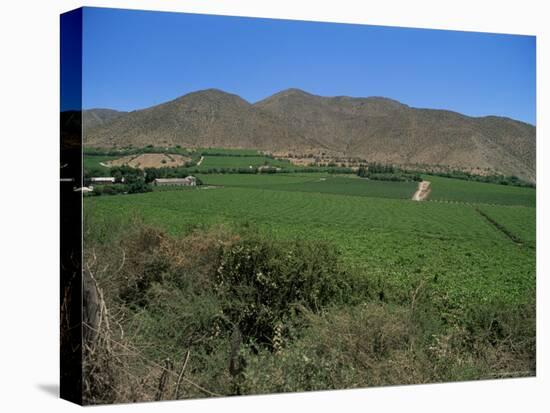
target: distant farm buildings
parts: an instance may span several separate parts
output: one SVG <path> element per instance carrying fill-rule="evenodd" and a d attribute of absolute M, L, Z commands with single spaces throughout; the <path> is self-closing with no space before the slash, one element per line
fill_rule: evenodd
<path fill-rule="evenodd" d="M 188 176 L 185 178 L 158 178 L 153 181 L 154 186 L 197 186 L 197 179 L 193 176 Z"/>
<path fill-rule="evenodd" d="M 276 172 L 281 171 L 281 169 L 280 167 L 276 167 L 269 165 L 263 165 L 259 167 L 258 166 L 258 171 L 261 172 Z"/>
<path fill-rule="evenodd" d="M 100 184 L 114 184 L 115 182 L 115 178 L 113 177 L 92 177 L 90 182 L 94 182 Z"/>

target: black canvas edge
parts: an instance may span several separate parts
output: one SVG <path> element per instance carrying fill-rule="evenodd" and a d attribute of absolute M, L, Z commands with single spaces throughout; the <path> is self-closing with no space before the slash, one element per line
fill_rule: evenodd
<path fill-rule="evenodd" d="M 82 195 L 82 123 L 82 36 L 83 12 L 81 8 L 64 13 L 60 17 L 60 168 L 60 398 L 81 405 L 83 404 L 82 378 L 83 366 L 82 325 Z"/>

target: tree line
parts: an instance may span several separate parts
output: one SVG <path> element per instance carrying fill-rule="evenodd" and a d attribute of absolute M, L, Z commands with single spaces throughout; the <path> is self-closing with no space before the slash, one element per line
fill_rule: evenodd
<path fill-rule="evenodd" d="M 422 179 L 419 173 L 413 173 L 402 170 L 392 165 L 377 163 L 371 163 L 367 165 L 361 165 L 357 171 L 357 176 L 364 178 L 375 180 L 403 182 L 411 182 L 409 181 L 417 182 L 422 180 Z"/>

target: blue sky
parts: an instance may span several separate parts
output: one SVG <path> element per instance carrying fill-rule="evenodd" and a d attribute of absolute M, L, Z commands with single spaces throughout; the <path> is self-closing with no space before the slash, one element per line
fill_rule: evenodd
<path fill-rule="evenodd" d="M 294 21 L 91 8 L 84 10 L 83 59 L 83 108 L 99 107 L 127 110 L 144 108 L 170 100 L 195 90 L 214 88 L 237 94 L 250 102 L 255 102 L 286 88 L 299 88 L 314 94 L 326 96 L 383 96 L 395 99 L 411 106 L 447 109 L 473 116 L 494 115 L 505 116 L 535 124 L 536 37 L 527 36 L 475 33 Z"/>

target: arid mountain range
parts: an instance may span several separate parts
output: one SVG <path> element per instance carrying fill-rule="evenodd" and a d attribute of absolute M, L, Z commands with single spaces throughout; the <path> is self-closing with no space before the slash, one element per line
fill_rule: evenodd
<path fill-rule="evenodd" d="M 278 153 L 309 154 L 326 154 L 345 157 L 358 157 L 371 161 L 404 165 L 442 165 L 465 170 L 483 170 L 515 176 L 535 182 L 535 160 L 536 128 L 529 124 L 498 116 L 472 117 L 451 111 L 413 108 L 394 100 L 380 97 L 357 98 L 316 96 L 297 89 L 284 90 L 253 105 L 236 95 L 213 89 L 188 94 L 176 99 L 150 108 L 128 112 L 120 112 L 104 109 L 93 109 L 84 112 L 84 141 L 86 146 L 105 147 L 139 147 L 148 145 L 165 146 L 239 148 L 251 148 Z"/>
<path fill-rule="evenodd" d="M 127 112 L 114 110 L 110 109 L 92 109 L 84 111 L 83 126 L 84 130 L 89 130 L 94 128 L 108 123 L 112 120 L 123 115 L 127 114 Z"/>

